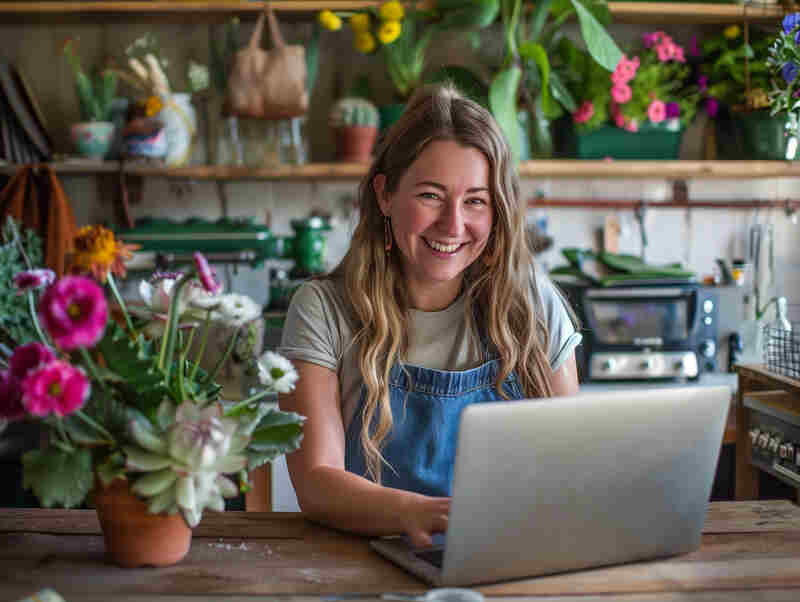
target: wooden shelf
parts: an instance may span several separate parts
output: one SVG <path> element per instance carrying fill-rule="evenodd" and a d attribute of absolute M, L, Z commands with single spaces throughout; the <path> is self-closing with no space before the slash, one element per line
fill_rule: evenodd
<path fill-rule="evenodd" d="M 800 177 L 800 161 L 616 161 L 567 159 L 563 160 L 539 160 L 522 162 L 519 167 L 520 178 L 529 179 L 545 178 L 652 179 L 687 180 L 692 179 L 747 179 L 789 177 Z M 299 166 L 285 165 L 273 168 L 256 168 L 201 165 L 177 168 L 131 164 L 125 165 L 125 172 L 132 175 L 203 180 L 284 180 L 357 179 L 365 175 L 368 166 L 354 163 L 314 163 Z M 120 164 L 116 161 L 99 161 L 78 160 L 51 163 L 52 168 L 60 175 L 88 175 L 119 172 Z M 15 173 L 19 165 L 0 165 L 0 174 L 9 175 Z"/>
<path fill-rule="evenodd" d="M 137 1 L 60 2 L 56 1 L 9 2 L 0 1 L 0 16 L 13 17 L 31 22 L 44 21 L 46 17 L 59 17 L 96 15 L 109 16 L 121 16 L 128 20 L 192 15 L 193 20 L 203 21 L 205 17 L 225 17 L 229 15 L 243 15 L 259 13 L 266 3 L 257 1 L 156 1 L 143 0 Z M 713 4 L 673 2 L 610 2 L 609 7 L 616 23 L 727 23 L 744 21 L 772 21 L 780 18 L 786 12 L 781 5 L 769 5 Z M 378 5 L 379 0 L 278 0 L 272 3 L 275 10 L 289 15 L 316 12 L 324 9 L 339 10 L 356 10 Z"/>

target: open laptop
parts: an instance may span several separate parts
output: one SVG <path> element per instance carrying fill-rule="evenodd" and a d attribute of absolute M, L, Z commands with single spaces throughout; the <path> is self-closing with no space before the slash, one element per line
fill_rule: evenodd
<path fill-rule="evenodd" d="M 729 387 L 683 387 L 614 391 L 548 399 L 468 405 L 462 414 L 453 477 L 451 508 L 447 532 L 431 548 L 414 550 L 405 536 L 385 537 L 371 541 L 372 548 L 433 585 L 464 585 L 514 579 L 687 553 L 699 547 L 731 398 Z"/>

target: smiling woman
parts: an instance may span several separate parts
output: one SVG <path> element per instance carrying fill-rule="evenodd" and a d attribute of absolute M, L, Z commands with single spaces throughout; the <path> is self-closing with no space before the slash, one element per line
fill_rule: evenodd
<path fill-rule="evenodd" d="M 304 284 L 292 299 L 279 352 L 294 361 L 301 379 L 295 392 L 278 398 L 281 407 L 307 415 L 303 446 L 286 459 L 301 508 L 311 518 L 339 528 L 372 534 L 407 533 L 417 545 L 429 545 L 432 533 L 445 531 L 460 412 L 469 404 L 574 393 L 577 389 L 573 350 L 580 341 L 564 302 L 546 276 L 538 273 L 527 245 L 525 212 L 507 143 L 489 111 L 449 87 L 429 87 L 415 93 L 401 119 L 388 130 L 359 189 L 360 220 L 345 258 L 331 274 Z"/>

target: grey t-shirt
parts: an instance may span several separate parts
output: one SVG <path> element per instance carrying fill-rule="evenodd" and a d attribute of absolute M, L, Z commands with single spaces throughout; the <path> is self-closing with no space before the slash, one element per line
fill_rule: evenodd
<path fill-rule="evenodd" d="M 343 423 L 347 429 L 359 402 L 362 379 L 358 363 L 358 349 L 353 343 L 354 331 L 346 299 L 338 284 L 329 278 L 305 282 L 293 296 L 288 312 L 278 352 L 288 358 L 310 362 L 337 372 L 340 389 Z M 409 345 L 407 363 L 432 369 L 458 371 L 474 368 L 485 361 L 480 341 L 471 328 L 464 314 L 464 296 L 460 297 L 444 310 L 432 312 L 411 310 L 409 324 Z M 537 273 L 537 283 L 549 333 L 548 358 L 553 371 L 557 370 L 580 342 L 582 337 L 575 329 L 560 295 L 546 276 Z"/>

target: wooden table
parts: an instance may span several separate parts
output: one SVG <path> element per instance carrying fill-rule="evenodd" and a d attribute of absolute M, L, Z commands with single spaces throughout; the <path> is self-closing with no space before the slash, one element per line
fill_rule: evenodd
<path fill-rule="evenodd" d="M 367 538 L 345 534 L 309 523 L 300 514 L 236 512 L 218 514 L 207 512 L 194 534 L 190 553 L 180 564 L 168 568 L 120 569 L 105 562 L 103 541 L 94 511 L 84 510 L 0 509 L 0 601 L 13 601 L 47 586 L 56 590 L 69 602 L 110 600 L 122 597 L 126 600 L 169 600 L 173 602 L 212 600 L 325 600 L 325 595 L 356 593 L 373 600 L 382 592 L 425 592 L 426 585 L 371 551 Z M 800 508 L 788 501 L 712 502 L 699 551 L 669 559 L 479 586 L 484 595 L 582 602 L 647 601 L 796 600 L 800 599 Z"/>

